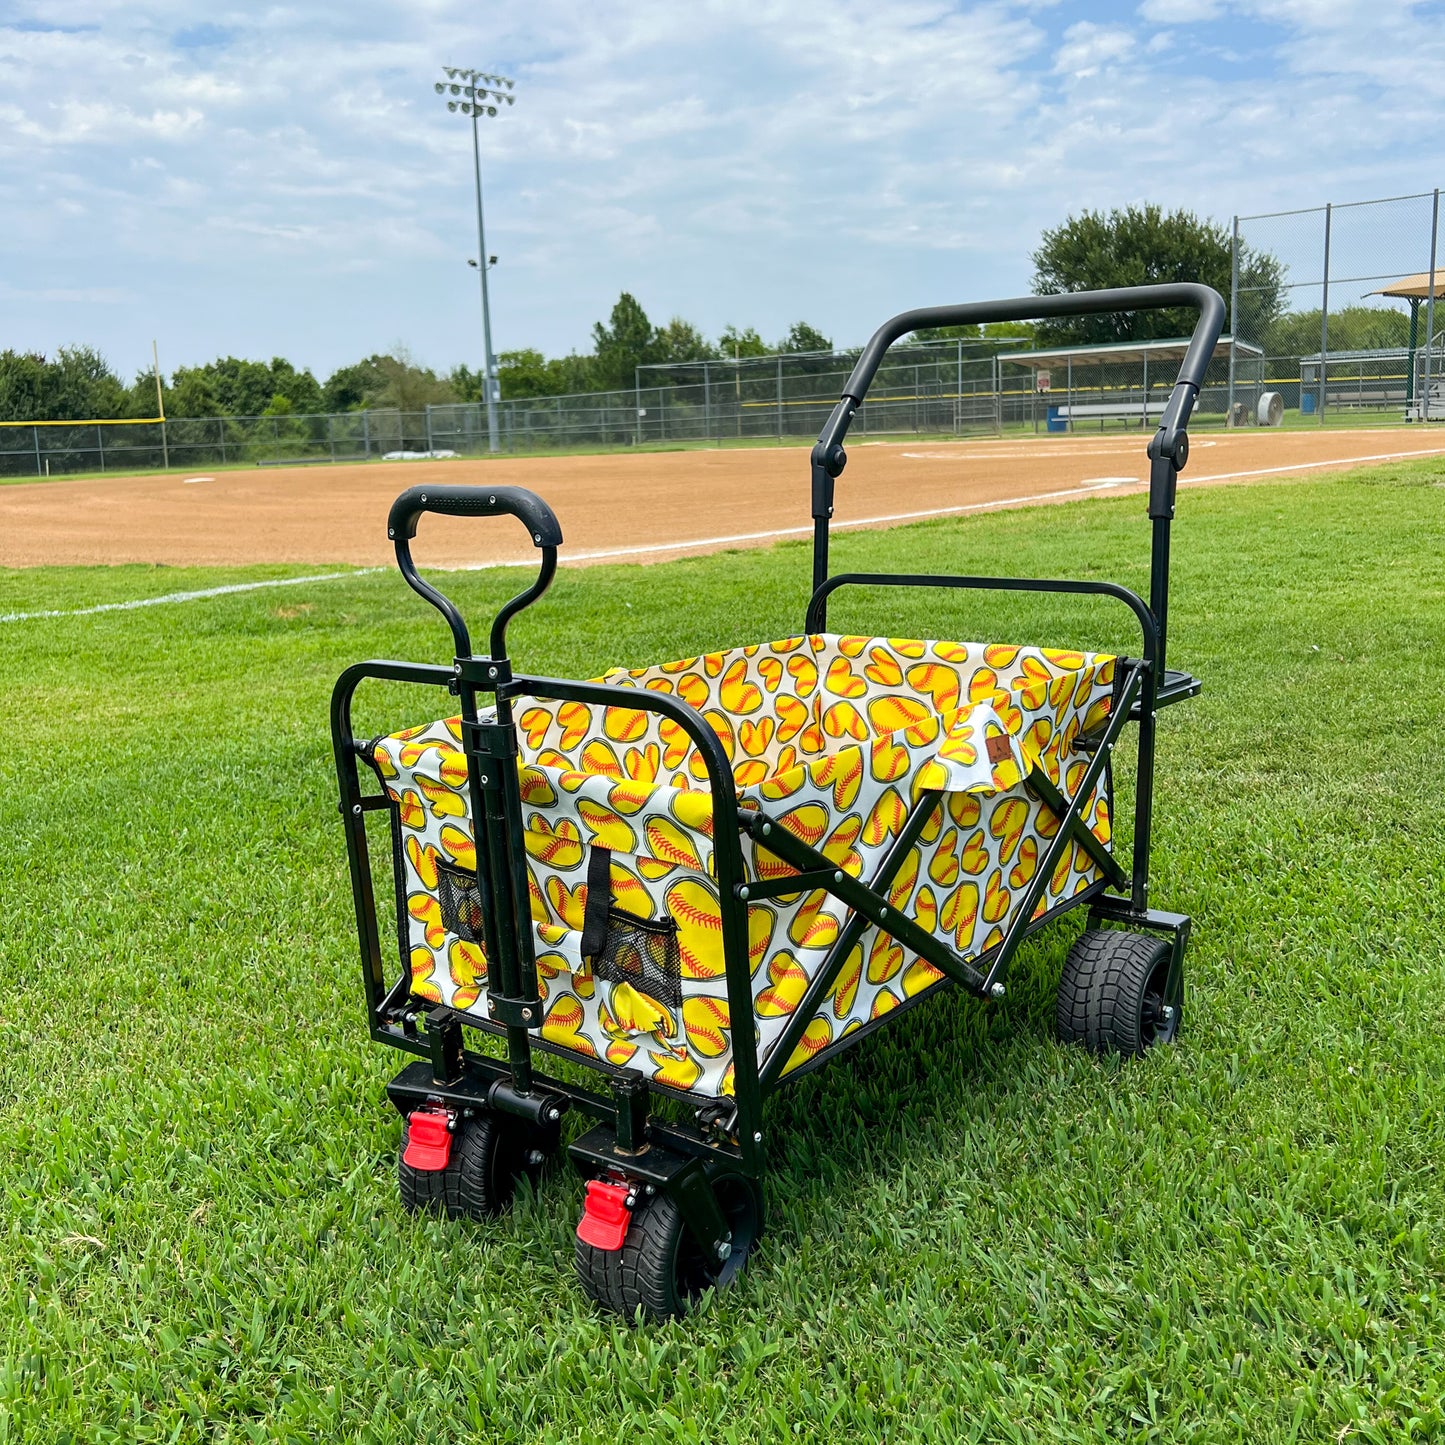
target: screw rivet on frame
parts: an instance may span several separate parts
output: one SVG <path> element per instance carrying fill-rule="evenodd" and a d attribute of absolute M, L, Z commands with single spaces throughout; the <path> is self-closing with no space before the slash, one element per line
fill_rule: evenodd
<path fill-rule="evenodd" d="M 363 811 L 361 803 L 353 804 L 352 813 L 359 816 Z"/>
<path fill-rule="evenodd" d="M 755 1142 L 761 1143 L 763 1137 L 761 1131 L 755 1131 L 753 1137 Z"/>
<path fill-rule="evenodd" d="M 739 885 L 737 892 L 737 896 L 742 900 L 746 900 L 749 896 L 749 890 L 747 886 Z"/>

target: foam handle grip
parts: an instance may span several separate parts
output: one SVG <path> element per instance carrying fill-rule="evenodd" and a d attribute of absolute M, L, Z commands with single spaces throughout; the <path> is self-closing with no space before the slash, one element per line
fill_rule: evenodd
<path fill-rule="evenodd" d="M 485 487 L 462 485 L 415 486 L 400 494 L 392 505 L 388 518 L 388 536 L 393 539 L 415 538 L 419 516 L 426 512 L 465 517 L 515 516 L 526 526 L 535 545 L 540 548 L 560 546 L 563 540 L 560 525 L 550 506 L 536 494 L 524 488 L 509 486 Z"/>

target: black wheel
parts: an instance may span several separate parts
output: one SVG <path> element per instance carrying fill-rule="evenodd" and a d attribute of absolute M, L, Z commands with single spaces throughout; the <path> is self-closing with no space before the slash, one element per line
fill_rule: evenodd
<path fill-rule="evenodd" d="M 525 1176 L 535 1181 L 557 1146 L 556 1137 L 489 1113 L 480 1113 L 456 1124 L 448 1166 L 441 1170 L 420 1170 L 408 1165 L 404 1159 L 409 1137 L 409 1123 L 404 1119 L 398 1159 L 399 1194 L 403 1205 L 408 1211 L 436 1210 L 453 1219 L 482 1219 L 495 1217 L 510 1205 L 518 1179 Z"/>
<path fill-rule="evenodd" d="M 1089 929 L 1076 940 L 1066 957 L 1057 997 L 1057 1031 L 1064 1042 L 1078 1042 L 1097 1054 L 1115 1052 L 1128 1057 L 1137 1057 L 1150 1047 L 1172 1042 L 1178 1033 L 1181 1011 L 1179 1000 L 1166 998 L 1172 948 L 1172 940 L 1136 932 Z"/>
<path fill-rule="evenodd" d="M 728 1286 L 744 1267 L 760 1229 L 760 1204 L 757 1190 L 743 1177 L 729 1175 L 714 1181 L 714 1189 L 732 1235 L 731 1253 L 724 1262 L 708 1257 L 687 1227 L 673 1198 L 661 1193 L 640 1198 L 634 1208 L 624 1243 L 619 1250 L 603 1250 L 575 1239 L 575 1262 L 582 1288 L 598 1305 L 632 1322 L 640 1306 L 646 1318 L 657 1323 L 682 1316 L 706 1289 Z"/>

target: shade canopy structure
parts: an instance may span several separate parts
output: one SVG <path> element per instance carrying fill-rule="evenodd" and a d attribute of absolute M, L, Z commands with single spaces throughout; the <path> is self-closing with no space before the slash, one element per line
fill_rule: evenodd
<path fill-rule="evenodd" d="M 1445 295 L 1445 270 L 1437 269 L 1432 275 L 1429 271 L 1403 277 L 1378 290 L 1367 294 L 1417 301 L 1429 300 L 1433 293 L 1437 299 Z"/>
<path fill-rule="evenodd" d="M 1094 363 L 1144 361 L 1182 361 L 1189 345 L 1189 338 L 1167 339 L 1093 345 L 1079 345 L 1000 354 L 1000 363 L 1013 363 L 1040 369 L 1046 369 L 1069 363 Z M 1261 349 L 1241 340 L 1237 342 L 1230 336 L 1221 336 L 1212 354 L 1215 359 L 1227 359 L 1233 346 L 1238 356 L 1262 357 Z"/>

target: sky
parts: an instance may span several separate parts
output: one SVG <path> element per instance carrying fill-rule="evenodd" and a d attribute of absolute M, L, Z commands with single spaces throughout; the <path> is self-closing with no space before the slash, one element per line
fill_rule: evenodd
<path fill-rule="evenodd" d="M 714 338 L 727 324 L 756 327 L 771 342 L 802 318 L 842 345 L 859 343 L 889 315 L 912 306 L 1026 293 L 1040 231 L 1076 211 L 1153 201 L 1217 218 L 1430 190 L 1445 171 L 1434 163 L 1445 96 L 1445 4 L 1390 0 L 628 0 L 426 0 L 228 5 L 177 0 L 0 0 L 0 350 L 92 344 L 127 378 L 148 364 L 155 337 L 164 371 L 220 356 L 285 357 L 323 377 L 337 366 L 401 344 L 428 366 L 478 365 L 481 349 L 470 125 L 433 92 L 443 64 L 474 67 L 514 78 L 516 102 L 481 128 L 495 350 L 589 351 L 591 327 L 627 289 L 658 323 L 680 314 Z"/>

